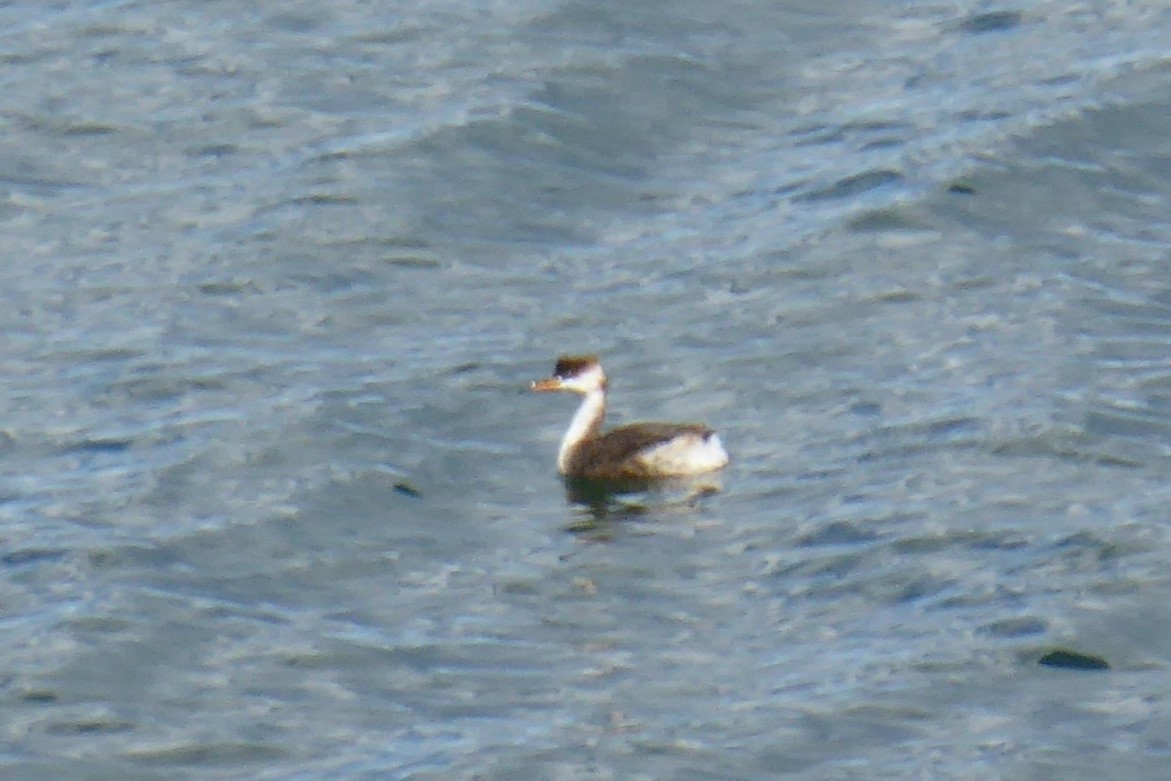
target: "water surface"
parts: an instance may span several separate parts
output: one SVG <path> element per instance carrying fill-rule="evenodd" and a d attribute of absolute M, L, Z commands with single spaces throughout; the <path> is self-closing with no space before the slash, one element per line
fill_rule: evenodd
<path fill-rule="evenodd" d="M 1167 761 L 1168 507 L 1171 293 L 1167 283 L 1171 12 L 1146 3 L 897 4 L 845 0 L 828 3 L 437 3 L 391 8 L 359 3 L 15 3 L 3 8 L 0 166 L 2 368 L 0 602 L 6 779 L 756 778 L 1160 778 Z M 603 519 L 566 500 L 552 462 L 572 401 L 523 393 L 561 351 L 602 353 L 612 379 L 613 419 L 703 420 L 718 428 L 734 457 L 720 494 L 689 506 L 662 495 L 635 497 Z M 1070 670 L 1038 664 L 1052 650 L 1091 655 L 1109 670 Z"/>

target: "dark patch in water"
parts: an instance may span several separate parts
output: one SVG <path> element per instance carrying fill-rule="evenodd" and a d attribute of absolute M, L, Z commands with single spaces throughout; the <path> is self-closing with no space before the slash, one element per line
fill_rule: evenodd
<path fill-rule="evenodd" d="M 54 561 L 59 560 L 65 556 L 65 550 L 30 548 L 10 552 L 0 555 L 0 564 L 7 566 L 16 566 L 45 561 Z"/>
<path fill-rule="evenodd" d="M 903 176 L 897 171 L 882 169 L 846 177 L 825 188 L 807 194 L 796 200 L 813 201 L 849 198 L 903 180 Z"/>
<path fill-rule="evenodd" d="M 960 30 L 967 33 L 976 34 L 1004 31 L 1017 26 L 1022 22 L 1023 16 L 1021 12 L 1015 11 L 997 11 L 971 15 L 960 24 Z"/>
<path fill-rule="evenodd" d="M 102 453 L 119 453 L 128 450 L 132 444 L 132 440 L 118 439 L 91 439 L 78 443 L 70 449 L 74 451 Z"/>
<path fill-rule="evenodd" d="M 51 724 L 45 730 L 51 734 L 62 735 L 87 735 L 124 732 L 133 729 L 135 725 L 131 722 L 122 720 L 98 718 Z"/>
<path fill-rule="evenodd" d="M 53 692 L 45 690 L 31 690 L 22 695 L 21 700 L 27 703 L 38 704 L 50 704 L 58 702 L 59 698 L 57 694 Z"/>
<path fill-rule="evenodd" d="M 81 122 L 68 125 L 63 130 L 63 134 L 67 136 L 98 136 L 112 134 L 118 132 L 118 128 L 113 126 L 97 122 Z"/>
<path fill-rule="evenodd" d="M 236 144 L 228 143 L 214 143 L 188 150 L 188 154 L 193 156 L 202 157 L 219 158 L 233 155 L 239 153 L 239 148 Z"/>
<path fill-rule="evenodd" d="M 848 226 L 850 230 L 862 233 L 875 233 L 889 231 L 915 231 L 924 230 L 930 228 L 920 217 L 902 208 L 884 208 L 866 211 L 852 218 Z"/>
<path fill-rule="evenodd" d="M 125 755 L 135 761 L 172 767 L 179 766 L 189 766 L 206 769 L 213 766 L 238 768 L 241 763 L 269 763 L 286 758 L 289 753 L 282 748 L 264 743 L 195 743 L 149 750 L 132 751 Z"/>
<path fill-rule="evenodd" d="M 949 419 L 933 421 L 927 425 L 927 429 L 929 434 L 937 436 L 969 431 L 978 430 L 979 426 L 979 420 L 971 417 L 958 417 Z"/>
<path fill-rule="evenodd" d="M 358 203 L 358 199 L 351 195 L 340 193 L 318 192 L 320 193 L 312 193 L 291 199 L 284 205 L 289 205 L 300 206 L 304 205 L 317 206 L 348 206 Z"/>
<path fill-rule="evenodd" d="M 833 522 L 799 538 L 796 544 L 803 547 L 833 546 L 850 545 L 872 542 L 878 539 L 878 535 L 863 528 L 856 524 L 845 522 Z"/>
<path fill-rule="evenodd" d="M 1030 616 L 1022 616 L 996 621 L 981 627 L 981 631 L 991 636 L 1003 638 L 1016 638 L 1044 633 L 1047 629 L 1047 624 L 1043 620 Z"/>
<path fill-rule="evenodd" d="M 385 259 L 387 263 L 394 266 L 411 269 L 433 269 L 440 268 L 440 262 L 432 258 L 417 256 L 400 256 Z"/>
<path fill-rule="evenodd" d="M 957 182 L 952 184 L 948 188 L 948 192 L 953 194 L 969 196 L 975 195 L 977 191 L 973 186 L 963 183 Z"/>
<path fill-rule="evenodd" d="M 400 481 L 394 484 L 393 489 L 396 492 L 417 499 L 422 498 L 422 494 L 416 488 L 405 482 Z"/>
<path fill-rule="evenodd" d="M 1110 670 L 1110 665 L 1104 658 L 1096 656 L 1063 649 L 1056 649 L 1045 654 L 1037 662 L 1041 666 L 1075 670 Z"/>

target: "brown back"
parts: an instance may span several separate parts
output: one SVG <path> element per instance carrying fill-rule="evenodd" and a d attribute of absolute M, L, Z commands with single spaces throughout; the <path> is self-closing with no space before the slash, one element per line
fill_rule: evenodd
<path fill-rule="evenodd" d="M 636 458 L 639 452 L 684 434 L 693 434 L 705 439 L 713 433 L 710 428 L 700 424 L 640 423 L 614 429 L 598 438 L 584 442 L 569 465 L 569 475 L 598 479 L 635 479 L 653 477 Z"/>

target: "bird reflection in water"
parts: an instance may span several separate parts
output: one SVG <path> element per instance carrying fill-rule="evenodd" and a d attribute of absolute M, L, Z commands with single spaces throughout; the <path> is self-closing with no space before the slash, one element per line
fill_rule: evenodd
<path fill-rule="evenodd" d="M 722 481 L 709 475 L 702 478 L 678 478 L 670 480 L 608 481 L 567 477 L 564 481 L 566 499 L 575 514 L 574 520 L 565 527 L 567 531 L 597 542 L 609 541 L 623 523 L 641 520 L 666 513 L 692 513 L 706 499 L 723 491 Z"/>

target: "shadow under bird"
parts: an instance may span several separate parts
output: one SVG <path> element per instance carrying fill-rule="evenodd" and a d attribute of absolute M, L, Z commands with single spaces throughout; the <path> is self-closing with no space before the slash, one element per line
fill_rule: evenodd
<path fill-rule="evenodd" d="M 657 423 L 634 423 L 602 433 L 606 407 L 607 379 L 597 356 L 560 356 L 552 377 L 532 382 L 530 388 L 534 391 L 561 391 L 582 395 L 582 401 L 562 439 L 557 458 L 557 471 L 568 479 L 612 482 L 641 482 L 698 475 L 716 471 L 727 465 L 729 458 L 716 432 L 701 424 Z"/>

